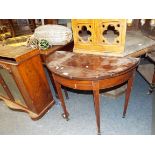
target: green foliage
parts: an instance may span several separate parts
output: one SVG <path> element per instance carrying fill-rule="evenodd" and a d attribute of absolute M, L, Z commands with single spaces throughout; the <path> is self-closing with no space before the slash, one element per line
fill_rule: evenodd
<path fill-rule="evenodd" d="M 44 39 L 42 39 L 39 43 L 39 49 L 44 50 L 48 49 L 50 46 L 48 41 Z"/>

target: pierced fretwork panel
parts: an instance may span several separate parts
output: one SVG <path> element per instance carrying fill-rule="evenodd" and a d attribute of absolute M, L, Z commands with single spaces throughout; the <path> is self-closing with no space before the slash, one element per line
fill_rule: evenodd
<path fill-rule="evenodd" d="M 91 30 L 91 25 L 87 26 L 85 25 L 81 26 L 83 25 L 79 26 L 78 25 L 79 31 L 78 32 L 79 38 L 79 42 L 92 42 L 92 36 L 91 33 L 92 35 Z"/>
<path fill-rule="evenodd" d="M 75 19 L 74 21 L 76 22 L 72 22 L 73 33 L 74 37 L 74 43 L 77 44 L 81 44 L 83 45 L 88 44 L 88 45 L 93 43 L 94 41 L 94 32 L 93 34 L 94 28 L 94 21 L 92 20 L 81 20 L 83 19 L 79 20 L 82 22 L 77 22 L 80 21 Z"/>
<path fill-rule="evenodd" d="M 102 40 L 103 44 L 118 44 L 122 41 L 119 39 L 122 39 L 118 36 L 120 36 L 120 32 L 118 31 L 120 31 L 119 26 L 120 28 L 120 24 L 117 24 L 118 27 L 115 26 L 116 22 L 115 24 L 107 24 L 103 23 L 102 26 Z"/>
<path fill-rule="evenodd" d="M 110 52 L 117 52 L 119 53 L 124 51 L 125 42 L 126 32 L 126 20 L 124 19 L 85 19 L 87 20 L 81 19 L 74 19 L 76 20 L 72 20 L 72 25 L 74 41 L 74 52 L 89 52 L 97 54 L 97 53 Z"/>

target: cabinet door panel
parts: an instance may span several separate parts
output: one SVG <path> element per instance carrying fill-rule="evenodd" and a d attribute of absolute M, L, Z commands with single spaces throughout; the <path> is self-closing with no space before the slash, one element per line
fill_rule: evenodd
<path fill-rule="evenodd" d="M 2 86 L 1 84 L 0 87 L 0 95 L 8 98 L 8 96 L 3 87 Z"/>
<path fill-rule="evenodd" d="M 0 73 L 2 77 L 9 89 L 11 93 L 15 100 L 15 102 L 16 102 L 25 106 L 26 106 L 25 102 L 17 86 L 15 81 L 14 80 L 12 75 L 6 70 L 1 68 L 0 71 Z M 9 98 L 7 95 L 7 94 L 2 86 L 0 84 L 0 95 L 4 96 L 5 97 Z"/>

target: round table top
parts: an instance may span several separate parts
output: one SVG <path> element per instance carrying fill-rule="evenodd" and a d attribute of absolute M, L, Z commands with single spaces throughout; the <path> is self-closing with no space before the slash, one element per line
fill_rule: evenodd
<path fill-rule="evenodd" d="M 58 51 L 54 53 L 53 52 L 51 61 L 47 64 L 48 69 L 53 73 L 57 74 L 57 75 L 71 79 L 82 80 L 96 80 L 108 78 L 122 74 L 129 71 L 133 69 L 137 66 L 139 62 L 139 58 L 123 57 L 111 57 L 99 55 L 89 54 L 75 53 L 63 51 Z"/>

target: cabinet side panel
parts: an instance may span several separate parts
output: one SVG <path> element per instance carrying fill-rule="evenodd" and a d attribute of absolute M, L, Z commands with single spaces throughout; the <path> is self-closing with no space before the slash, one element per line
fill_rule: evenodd
<path fill-rule="evenodd" d="M 49 85 L 41 62 L 40 56 L 36 55 L 38 56 L 33 57 L 27 61 L 24 62 L 18 66 L 18 70 L 23 81 L 25 87 L 29 95 L 32 100 L 32 104 L 35 109 L 35 112 L 38 113 L 39 113 L 49 105 L 53 100 L 53 99 Z"/>
<path fill-rule="evenodd" d="M 29 95 L 28 91 L 27 91 L 25 86 L 23 82 L 23 80 L 18 70 L 18 67 L 20 66 L 15 65 L 11 65 L 13 66 L 10 66 L 13 76 L 14 79 L 23 97 L 25 101 L 26 106 L 27 104 L 28 109 L 32 109 L 30 110 L 36 113 L 35 107 L 34 107 L 32 103 L 33 103 L 33 102 Z"/>

